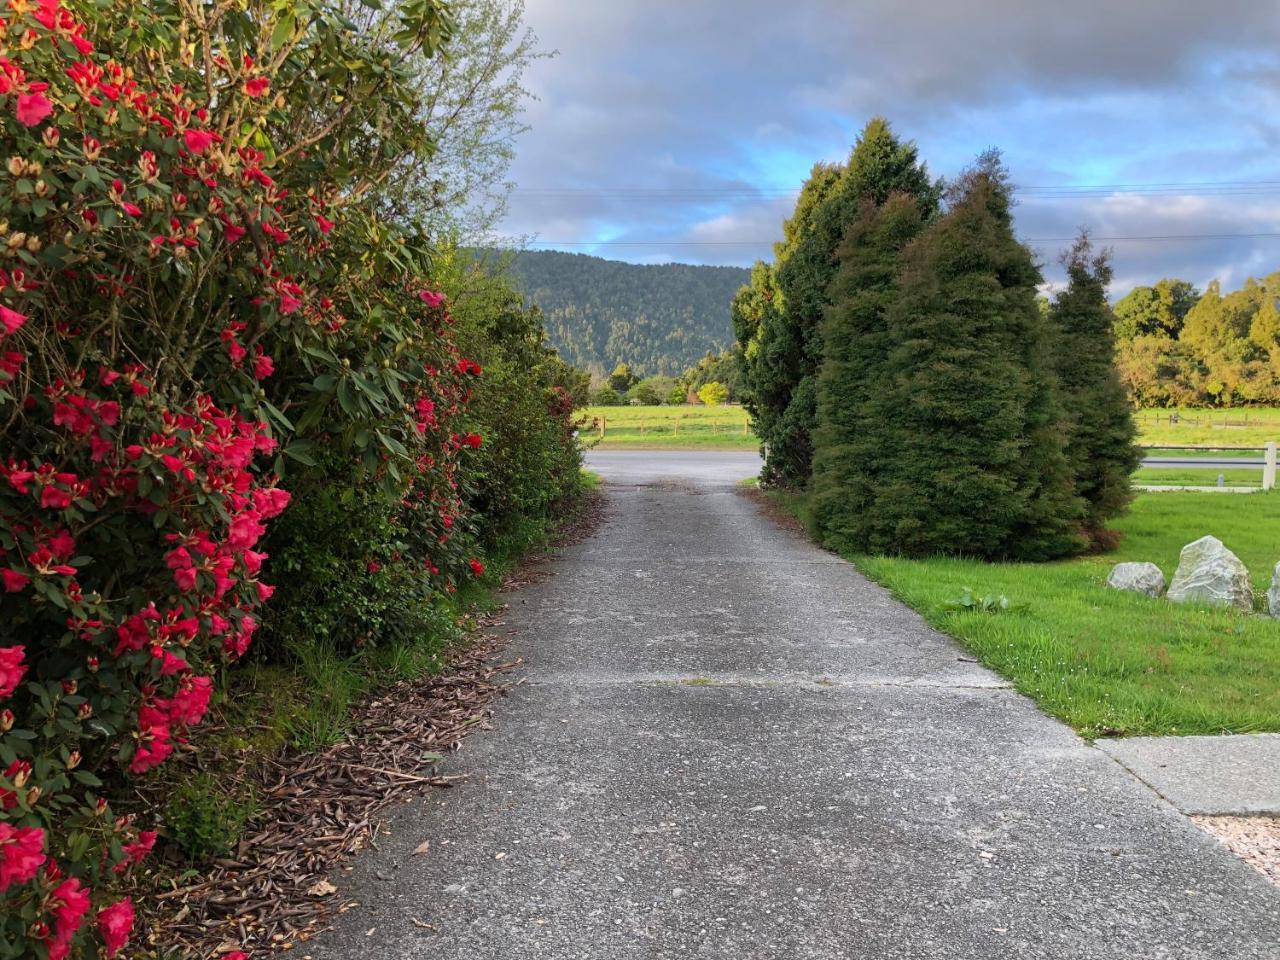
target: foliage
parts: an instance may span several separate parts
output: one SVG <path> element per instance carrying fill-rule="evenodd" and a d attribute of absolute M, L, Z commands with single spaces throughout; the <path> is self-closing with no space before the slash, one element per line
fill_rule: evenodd
<path fill-rule="evenodd" d="M 607 381 L 609 386 L 620 394 L 624 394 L 638 382 L 639 378 L 625 362 L 619 362 L 608 376 Z"/>
<path fill-rule="evenodd" d="M 1070 467 L 1061 447 L 1061 428 L 1046 321 L 1035 300 L 1041 277 L 1030 252 L 1013 237 L 1008 182 L 996 156 L 988 155 L 950 189 L 948 211 L 905 248 L 899 289 L 884 313 L 886 354 L 874 391 L 880 416 L 862 418 L 878 456 L 876 488 L 855 535 L 841 540 L 845 550 L 922 555 L 945 553 L 1040 560 L 1080 550 L 1083 502 L 1073 494 Z"/>
<path fill-rule="evenodd" d="M 1071 467 L 1075 491 L 1086 503 L 1084 530 L 1095 546 L 1106 546 L 1105 525 L 1126 508 L 1131 497 L 1130 477 L 1142 458 L 1133 441 L 1136 433 L 1131 407 L 1115 367 L 1114 316 L 1108 306 L 1105 292 L 1112 276 L 1108 253 L 1094 254 L 1087 234 L 1083 234 L 1062 258 L 1069 284 L 1056 295 L 1047 315 L 1052 334 L 1052 352 L 1065 419 L 1066 454 Z"/>
<path fill-rule="evenodd" d="M 658 386 L 646 379 L 635 384 L 627 393 L 627 402 L 647 406 L 656 406 L 662 404 L 662 395 L 659 391 Z"/>
<path fill-rule="evenodd" d="M 200 773 L 178 784 L 165 806 L 165 820 L 175 842 L 192 861 L 199 862 L 231 853 L 255 808 L 252 798 L 243 798 L 230 793 L 225 785 L 209 773 Z"/>
<path fill-rule="evenodd" d="M 1280 273 L 1260 279 L 1249 278 L 1241 289 L 1224 293 L 1216 280 L 1201 295 L 1186 281 L 1164 280 L 1152 287 L 1137 287 L 1116 304 L 1117 364 L 1123 382 L 1135 404 L 1154 406 L 1208 405 L 1227 407 L 1280 402 Z"/>
<path fill-rule="evenodd" d="M 605 407 L 610 407 L 621 406 L 623 402 L 622 396 L 613 387 L 605 385 L 590 395 L 591 405 Z"/>
<path fill-rule="evenodd" d="M 740 347 L 736 344 L 729 349 L 717 354 L 710 351 L 696 364 L 685 371 L 680 378 L 680 383 L 686 395 L 691 391 L 696 394 L 707 383 L 714 381 L 722 383 L 728 391 L 729 403 L 741 400 L 742 363 Z"/>
<path fill-rule="evenodd" d="M 699 399 L 708 406 L 717 406 L 727 401 L 729 394 L 727 387 L 715 380 L 704 385 L 698 392 Z"/>
<path fill-rule="evenodd" d="M 834 549 L 860 549 L 868 540 L 873 514 L 871 509 L 881 484 L 881 448 L 884 433 L 902 412 L 891 407 L 885 386 L 892 343 L 886 312 L 899 292 L 902 251 L 925 227 L 925 214 L 916 198 L 899 194 L 879 206 L 867 200 L 847 232 L 839 253 L 840 268 L 831 290 L 832 307 L 827 314 L 824 333 L 825 357 L 819 378 L 817 445 L 811 486 L 811 524 L 817 538 Z"/>
<path fill-rule="evenodd" d="M 684 387 L 677 381 L 671 387 L 664 401 L 667 405 L 675 406 L 684 405 L 687 401 L 687 393 Z"/>
<path fill-rule="evenodd" d="M 287 579 L 268 608 L 269 653 L 300 657 L 416 633 L 447 634 L 448 592 L 484 571 L 480 548 L 501 543 L 577 479 L 570 396 L 584 385 L 542 351 L 536 317 L 509 301 L 501 311 L 452 315 L 429 270 L 430 248 L 421 236 L 388 222 L 385 185 L 406 163 L 431 156 L 414 70 L 448 37 L 449 21 L 431 0 L 396 5 L 395 13 L 352 22 L 342 0 L 282 0 L 213 6 L 162 0 L 149 4 L 16 6 L 0 51 L 0 102 L 10 179 L 0 198 L 5 243 L 0 376 L 0 573 L 0 866 L 0 957 L 116 954 L 132 926 L 132 903 L 112 898 L 117 876 L 146 856 L 157 835 L 111 810 L 111 797 L 177 752 L 187 752 L 214 692 L 213 678 L 245 655 L 273 588 L 262 580 L 268 553 Z M 197 846 L 213 836 L 214 812 L 183 825 Z M 506 470 L 536 477 L 522 488 Z M 481 373 L 492 360 L 493 387 Z"/>
<path fill-rule="evenodd" d="M 540 49 L 536 35 L 524 25 L 524 0 L 450 0 L 449 9 L 455 24 L 443 56 L 418 55 L 410 63 L 420 97 L 419 120 L 435 144 L 432 154 L 405 160 L 389 183 L 387 203 L 397 219 L 418 224 L 432 237 L 448 237 L 460 243 L 481 242 L 505 214 L 512 185 L 507 180 L 517 138 L 528 129 L 521 116 L 525 102 L 533 96 L 524 88 L 524 73 L 537 62 L 555 56 Z M 387 19 L 393 12 L 370 15 L 372 19 Z"/>
<path fill-rule="evenodd" d="M 944 608 L 968 612 L 995 613 L 1005 612 L 1011 609 L 1010 602 L 1006 596 L 989 593 L 980 597 L 976 595 L 970 587 L 966 586 L 958 598 L 943 603 Z"/>
<path fill-rule="evenodd" d="M 878 205 L 899 192 L 915 197 L 927 214 L 936 208 L 941 186 L 930 179 L 914 144 L 897 140 L 886 120 L 877 116 L 866 125 L 845 165 L 817 164 L 802 191 L 792 218 L 784 225 L 784 240 L 775 247 L 775 264 L 763 289 L 757 288 L 757 277 L 734 304 L 743 317 L 734 321 L 747 372 L 746 391 L 766 457 L 764 476 L 771 482 L 801 487 L 808 483 L 813 457 L 812 433 L 817 423 L 817 376 L 823 360 L 822 320 L 829 304 L 828 290 L 836 271 L 836 251 L 847 228 L 865 201 Z M 764 298 L 774 309 L 761 309 Z"/>
<path fill-rule="evenodd" d="M 734 292 L 748 277 L 742 268 L 676 264 L 636 265 L 577 254 L 547 251 L 526 251 L 514 255 L 512 267 L 519 288 L 544 312 L 549 342 L 569 363 L 604 377 L 622 360 L 642 374 L 678 375 L 710 350 L 719 352 L 733 341 L 728 307 Z"/>

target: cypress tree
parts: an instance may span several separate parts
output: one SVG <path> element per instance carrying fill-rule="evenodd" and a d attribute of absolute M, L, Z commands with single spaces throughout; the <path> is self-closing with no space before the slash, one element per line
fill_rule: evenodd
<path fill-rule="evenodd" d="M 931 181 L 914 145 L 897 140 L 885 118 L 877 117 L 867 123 L 844 166 L 818 164 L 802 192 L 795 212 L 784 228 L 784 241 L 776 247 L 774 275 L 779 296 L 773 322 L 760 328 L 759 347 L 753 363 L 759 432 L 766 449 L 765 480 L 795 487 L 806 486 L 811 472 L 819 390 L 816 378 L 823 362 L 822 324 L 829 301 L 828 292 L 838 267 L 836 250 L 865 200 L 881 205 L 891 194 L 902 193 L 917 197 L 925 210 L 936 209 L 941 186 Z"/>
<path fill-rule="evenodd" d="M 1062 448 L 1062 417 L 1050 351 L 1048 322 L 1037 305 L 1036 289 L 1042 278 L 1033 256 L 1013 235 L 1010 187 L 997 155 L 988 154 L 950 189 L 948 210 L 906 248 L 896 294 L 885 312 L 885 339 L 890 345 L 878 381 L 862 401 L 860 421 L 868 432 L 861 442 L 878 457 L 874 490 L 855 549 L 913 555 L 956 553 L 994 558 L 1047 559 L 1082 549 L 1083 502 L 1073 493 L 1070 467 Z"/>
<path fill-rule="evenodd" d="M 874 197 L 865 198 L 839 249 L 840 267 L 830 291 L 831 301 L 823 328 L 824 358 L 818 380 L 817 421 L 810 505 L 813 533 L 828 546 L 838 551 L 863 550 L 867 542 L 866 518 L 880 481 L 877 423 L 868 421 L 882 383 L 884 362 L 891 349 L 885 314 L 897 293 L 903 248 L 924 229 L 926 213 L 917 197 L 898 193 L 877 207 Z"/>
<path fill-rule="evenodd" d="M 1105 527 L 1107 521 L 1121 513 L 1132 498 L 1130 478 L 1142 458 L 1134 442 L 1136 434 L 1131 407 L 1115 366 L 1115 318 L 1105 294 L 1112 275 L 1108 251 L 1094 254 L 1087 234 L 1082 234 L 1062 257 L 1069 284 L 1054 299 L 1049 312 L 1057 376 L 1068 429 L 1066 451 L 1076 491 L 1086 502 L 1084 529 L 1096 548 L 1111 545 Z"/>

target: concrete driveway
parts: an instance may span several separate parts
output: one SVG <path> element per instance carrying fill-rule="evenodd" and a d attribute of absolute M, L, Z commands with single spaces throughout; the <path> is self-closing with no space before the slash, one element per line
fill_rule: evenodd
<path fill-rule="evenodd" d="M 337 879 L 343 895 L 361 902 L 304 951 L 317 958 L 431 958 L 435 960 L 664 960 L 668 958 L 980 960 L 1273 960 L 1280 957 L 1280 893 L 1107 756 L 1049 718 L 846 563 L 772 523 L 731 484 L 755 469 L 741 453 L 593 452 L 590 465 L 609 479 L 607 517 L 597 532 L 550 564 L 555 576 L 507 596 L 523 680 L 497 708 L 495 730 L 475 734 L 446 768 L 471 778 L 401 810 L 381 847 Z M 429 855 L 412 853 L 426 839 Z"/>

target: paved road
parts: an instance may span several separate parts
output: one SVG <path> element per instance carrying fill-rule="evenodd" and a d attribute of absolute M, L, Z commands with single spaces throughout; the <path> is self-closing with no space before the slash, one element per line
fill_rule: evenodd
<path fill-rule="evenodd" d="M 1280 957 L 1280 894 L 1102 752 L 1085 745 L 842 561 L 775 525 L 728 484 L 752 470 L 719 455 L 651 453 L 622 459 L 610 452 L 591 457 L 610 480 L 606 521 L 592 538 L 563 552 L 551 578 L 511 595 L 508 622 L 527 661 L 522 683 L 497 707 L 495 730 L 474 735 L 448 767 L 471 778 L 399 811 L 383 844 L 337 882 L 361 904 L 306 950 L 319 960 L 360 957 L 447 960 L 666 960 L 672 958 L 767 960 L 1103 960 L 1275 960 Z M 429 839 L 429 856 L 411 853 Z"/>

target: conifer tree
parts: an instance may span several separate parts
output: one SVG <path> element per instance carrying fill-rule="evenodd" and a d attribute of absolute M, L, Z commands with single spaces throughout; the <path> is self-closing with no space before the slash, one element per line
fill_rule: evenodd
<path fill-rule="evenodd" d="M 765 480 L 795 487 L 806 486 L 811 470 L 814 430 L 817 420 L 817 375 L 823 361 L 822 322 L 829 302 L 828 291 L 838 267 L 836 251 L 846 231 L 866 199 L 877 205 L 896 192 L 915 196 L 926 211 L 936 209 L 941 187 L 930 179 L 914 144 L 899 141 L 884 118 L 876 117 L 864 127 L 846 165 L 817 165 L 798 200 L 796 212 L 784 227 L 784 240 L 775 249 L 774 277 L 779 295 L 772 322 L 759 328 L 758 345 L 750 362 L 758 431 L 766 450 Z"/>
<path fill-rule="evenodd" d="M 1083 502 L 1073 493 L 1070 467 L 1062 448 L 1062 418 L 1052 366 L 1047 321 L 1035 302 L 1040 273 L 1031 254 L 1013 235 L 1010 187 L 997 155 L 989 153 L 951 188 L 948 211 L 906 248 L 897 292 L 885 313 L 888 352 L 876 387 L 868 392 L 861 421 L 869 432 L 861 442 L 879 458 L 874 493 L 867 508 L 858 550 L 915 555 L 959 553 L 993 558 L 1048 559 L 1082 549 Z"/>
<path fill-rule="evenodd" d="M 1067 427 L 1066 451 L 1076 492 L 1086 503 L 1084 529 L 1096 548 L 1110 546 L 1105 524 L 1124 510 L 1131 498 L 1130 477 L 1142 458 L 1134 442 L 1136 433 L 1130 404 L 1115 366 L 1115 317 L 1105 296 L 1111 273 L 1108 251 L 1094 253 L 1087 234 L 1082 234 L 1062 259 L 1069 283 L 1054 299 L 1049 314 L 1056 370 Z"/>
<path fill-rule="evenodd" d="M 876 394 L 883 388 L 884 364 L 890 350 L 885 313 L 896 295 L 903 248 L 924 229 L 926 213 L 916 197 L 896 193 L 878 207 L 873 197 L 865 198 L 839 249 L 840 267 L 830 291 L 831 301 L 823 328 L 824 358 L 818 380 L 817 417 L 810 509 L 813 533 L 829 547 L 841 551 L 866 549 L 867 537 L 864 523 L 880 480 L 877 424 L 867 418 L 877 416 Z"/>

